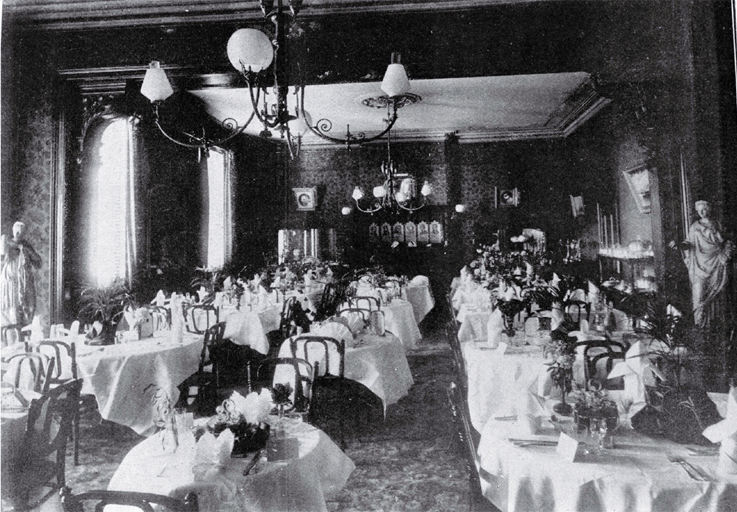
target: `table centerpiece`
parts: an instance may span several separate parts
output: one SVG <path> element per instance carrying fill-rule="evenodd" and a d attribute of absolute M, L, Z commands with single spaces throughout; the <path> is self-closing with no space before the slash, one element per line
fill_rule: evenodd
<path fill-rule="evenodd" d="M 216 415 L 208 421 L 206 429 L 216 437 L 227 429 L 233 433 L 234 441 L 232 456 L 241 457 L 247 453 L 259 450 L 265 447 L 269 437 L 269 426 L 266 421 L 273 407 L 271 393 L 265 388 L 258 393 L 252 392 L 245 397 L 236 391 L 220 405 L 216 409 Z"/>

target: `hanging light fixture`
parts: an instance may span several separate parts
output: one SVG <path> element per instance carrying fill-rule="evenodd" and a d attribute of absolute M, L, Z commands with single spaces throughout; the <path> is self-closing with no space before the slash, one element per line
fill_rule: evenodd
<path fill-rule="evenodd" d="M 424 181 L 418 196 L 415 178 L 407 173 L 398 173 L 398 168 L 391 155 L 391 134 L 387 130 L 387 159 L 381 164 L 381 171 L 384 178 L 383 184 L 374 187 L 372 193 L 373 199 L 367 198 L 359 186 L 355 187 L 352 194 L 357 209 L 362 212 L 372 214 L 382 210 L 395 214 L 405 211 L 414 212 L 426 206 L 427 197 L 433 193 L 432 187 L 428 181 Z M 350 214 L 350 209 L 343 208 L 341 212 L 345 215 Z"/>
<path fill-rule="evenodd" d="M 264 125 L 260 135 L 267 138 L 272 136 L 272 130 L 278 131 L 288 145 L 290 155 L 294 158 L 299 151 L 302 136 L 309 131 L 330 142 L 350 145 L 361 144 L 379 139 L 388 133 L 397 121 L 397 109 L 412 98 L 409 102 L 417 101 L 419 96 L 408 94 L 410 86 L 406 72 L 398 53 L 394 53 L 380 88 L 386 93 L 382 103 L 387 109 L 386 127 L 376 135 L 368 137 L 363 133 L 352 134 L 348 125 L 345 137 L 338 137 L 330 133 L 334 124 L 324 117 L 313 124 L 310 116 L 304 109 L 304 85 L 294 85 L 295 106 L 291 114 L 288 105 L 289 88 L 288 41 L 287 34 L 289 25 L 301 8 L 302 0 L 260 0 L 260 6 L 264 16 L 274 24 L 274 39 L 270 40 L 268 36 L 257 29 L 245 28 L 236 30 L 229 39 L 227 46 L 228 58 L 233 66 L 242 76 L 248 88 L 252 112 L 244 124 L 239 126 L 234 119 L 226 119 L 222 124 L 228 133 L 222 140 L 210 140 L 204 135 L 184 133 L 186 140 L 180 140 L 167 133 L 160 122 L 159 106 L 174 92 L 159 62 L 152 62 L 146 73 L 141 92 L 152 102 L 155 124 L 168 139 L 183 146 L 205 149 L 211 146 L 222 144 L 243 132 L 255 116 Z"/>

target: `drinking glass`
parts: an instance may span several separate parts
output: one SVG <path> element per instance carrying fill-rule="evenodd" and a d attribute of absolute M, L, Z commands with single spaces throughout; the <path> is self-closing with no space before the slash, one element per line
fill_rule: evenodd
<path fill-rule="evenodd" d="M 607 422 L 605 418 L 590 418 L 589 429 L 590 435 L 593 441 L 592 452 L 598 454 L 602 452 L 604 448 L 604 439 L 607 434 L 608 428 Z"/>

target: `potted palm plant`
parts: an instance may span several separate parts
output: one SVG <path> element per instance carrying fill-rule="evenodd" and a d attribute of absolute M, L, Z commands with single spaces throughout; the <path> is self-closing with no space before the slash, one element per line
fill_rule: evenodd
<path fill-rule="evenodd" d="M 123 280 L 117 279 L 108 286 L 100 287 L 89 287 L 82 291 L 81 300 L 82 307 L 79 312 L 80 319 L 86 324 L 90 324 L 94 327 L 88 332 L 88 344 L 103 345 L 114 344 L 117 326 L 127 306 L 133 305 L 133 298 Z"/>

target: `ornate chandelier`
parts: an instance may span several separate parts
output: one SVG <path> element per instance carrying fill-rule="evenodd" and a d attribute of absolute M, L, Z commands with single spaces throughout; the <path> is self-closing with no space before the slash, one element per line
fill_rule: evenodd
<path fill-rule="evenodd" d="M 387 159 L 381 164 L 381 171 L 384 178 L 383 184 L 374 187 L 372 193 L 374 199 L 368 199 L 360 187 L 356 186 L 352 194 L 357 209 L 362 212 L 372 214 L 382 210 L 395 214 L 405 211 L 414 212 L 426 206 L 426 199 L 432 192 L 432 187 L 428 181 L 424 182 L 419 195 L 417 193 L 417 187 L 415 178 L 408 174 L 398 172 L 398 168 L 391 155 L 391 134 L 387 130 Z M 352 209 L 346 206 L 341 212 L 345 215 L 350 214 Z"/>
<path fill-rule="evenodd" d="M 407 94 L 410 86 L 406 72 L 398 54 L 393 54 L 380 88 L 387 95 L 380 97 L 381 104 L 387 108 L 386 127 L 376 135 L 368 137 L 363 133 L 352 134 L 347 126 L 345 137 L 339 137 L 330 133 L 334 124 L 329 120 L 322 117 L 313 125 L 310 114 L 304 110 L 304 85 L 294 85 L 295 106 L 290 114 L 288 99 L 290 86 L 288 60 L 288 27 L 301 8 L 302 0 L 260 0 L 260 6 L 264 16 L 274 24 L 274 39 L 270 40 L 267 35 L 256 29 L 244 28 L 236 30 L 229 39 L 227 46 L 227 54 L 232 65 L 240 74 L 248 87 L 251 111 L 245 123 L 239 126 L 235 119 L 226 119 L 221 124 L 228 134 L 219 140 L 209 139 L 203 131 L 202 135 L 183 133 L 184 141 L 166 132 L 159 117 L 159 107 L 174 92 L 159 62 L 152 62 L 144 78 L 141 93 L 151 101 L 155 125 L 167 139 L 182 146 L 207 150 L 211 146 L 221 145 L 243 132 L 255 116 L 263 126 L 260 136 L 268 138 L 272 136 L 272 130 L 278 131 L 282 139 L 286 140 L 292 159 L 298 154 L 302 137 L 308 130 L 325 140 L 346 145 L 361 144 L 379 139 L 388 133 L 397 121 L 397 108 L 403 104 L 405 96 L 414 96 L 416 102 L 419 97 Z"/>

